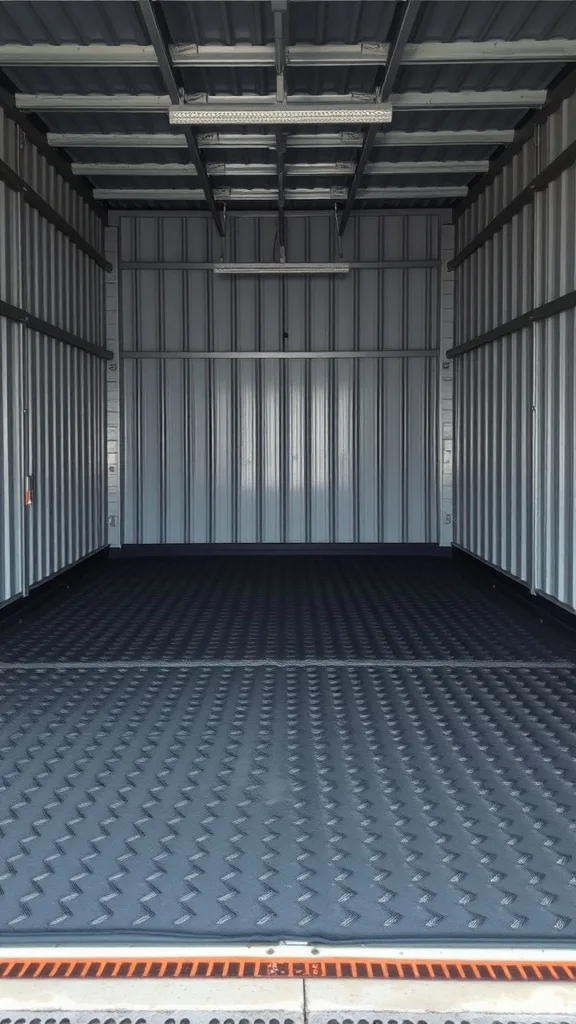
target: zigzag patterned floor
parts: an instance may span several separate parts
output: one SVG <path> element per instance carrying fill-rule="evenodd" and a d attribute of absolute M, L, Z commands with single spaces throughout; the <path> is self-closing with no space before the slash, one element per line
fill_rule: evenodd
<path fill-rule="evenodd" d="M 282 940 L 343 942 L 574 943 L 576 936 L 574 838 L 576 831 L 576 688 L 570 636 L 541 625 L 529 613 L 463 579 L 449 562 L 380 563 L 366 559 L 320 559 L 287 563 L 226 560 L 109 565 L 1 634 L 0 935 L 1 941 L 82 940 Z"/>

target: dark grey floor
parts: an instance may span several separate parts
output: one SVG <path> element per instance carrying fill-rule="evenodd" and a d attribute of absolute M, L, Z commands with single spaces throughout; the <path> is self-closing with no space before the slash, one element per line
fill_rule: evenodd
<path fill-rule="evenodd" d="M 448 561 L 325 559 L 201 559 L 110 563 L 0 632 L 0 940 L 114 939 L 366 941 L 572 943 L 576 940 L 576 672 L 571 634 L 541 622 L 502 594 L 465 577 Z"/>
<path fill-rule="evenodd" d="M 242 557 L 114 560 L 89 575 L 8 632 L 0 630 L 0 660 L 17 661 L 181 660 L 314 659 L 552 660 L 576 655 L 576 646 L 568 634 L 546 626 L 491 586 L 481 587 L 447 559 L 349 557 Z"/>

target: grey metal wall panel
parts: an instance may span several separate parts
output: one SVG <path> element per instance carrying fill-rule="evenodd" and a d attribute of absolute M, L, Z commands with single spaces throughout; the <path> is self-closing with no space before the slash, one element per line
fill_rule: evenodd
<path fill-rule="evenodd" d="M 0 605 L 26 592 L 29 588 L 106 544 L 105 467 L 105 367 L 102 360 L 0 318 Z M 0 298 L 94 343 L 104 345 L 104 272 L 25 202 L 20 195 L 0 183 Z M 22 135 L 16 125 L 0 111 L 0 157 L 12 167 L 88 240 L 102 249 L 102 226 L 89 208 Z M 23 508 L 26 475 L 34 476 L 34 504 L 29 508 Z"/>
<path fill-rule="evenodd" d="M 21 210 L 21 197 L 6 185 L 0 181 L 0 299 L 16 305 L 20 305 L 21 269 L 19 260 L 14 258 L 19 246 Z M 0 109 L 0 158 L 13 167 L 17 166 L 18 154 L 18 132 L 14 123 L 6 117 Z"/>
<path fill-rule="evenodd" d="M 170 261 L 208 262 L 220 257 L 206 216 L 120 217 L 120 249 L 123 262 L 155 262 L 156 269 L 121 269 L 121 332 L 123 349 L 141 356 L 122 360 L 123 390 L 123 529 L 112 534 L 115 543 L 437 542 L 438 538 L 438 352 L 440 327 L 440 215 L 386 215 L 353 219 L 346 256 L 353 262 L 434 260 L 436 266 L 354 270 L 344 277 L 219 277 L 208 270 L 168 269 Z M 288 217 L 288 259 L 331 261 L 335 256 L 334 221 L 332 215 Z M 243 261 L 272 259 L 276 218 L 229 216 L 227 259 Z M 179 352 L 326 352 L 327 359 L 182 359 Z M 414 352 L 409 356 L 330 358 L 329 352 L 387 352 Z"/>
<path fill-rule="evenodd" d="M 31 313 L 82 337 L 96 345 L 104 345 L 104 270 L 30 206 L 23 204 L 23 245 L 26 255 L 22 305 Z M 57 173 L 54 169 L 26 138 L 22 137 L 19 149 L 19 158 L 15 168 L 32 187 L 85 238 L 101 252 L 103 248 L 103 226 L 89 206 Z"/>
<path fill-rule="evenodd" d="M 22 363 L 21 326 L 0 317 L 0 605 L 22 594 L 25 584 L 23 558 L 24 558 L 23 459 Z"/>
<path fill-rule="evenodd" d="M 126 216 L 120 215 L 120 262 L 143 261 L 186 261 L 211 262 L 220 259 L 223 252 L 221 241 L 213 229 L 213 222 L 208 214 L 191 214 L 172 213 Z M 408 215 L 391 211 L 355 217 L 350 223 L 344 238 L 343 257 L 348 260 L 363 260 L 440 259 L 439 224 L 446 220 L 446 215 L 439 212 L 421 211 Z M 329 260 L 337 257 L 336 227 L 333 213 L 290 213 L 287 219 L 287 258 L 294 261 L 315 260 Z M 274 216 L 235 213 L 227 217 L 225 257 L 231 260 L 272 260 L 278 219 Z"/>
<path fill-rule="evenodd" d="M 549 318 L 456 359 L 457 497 L 456 541 L 463 547 L 568 608 L 576 611 L 576 589 L 574 572 L 576 505 L 575 501 L 576 371 L 574 356 L 574 314 L 572 310 Z M 573 227 L 576 213 L 576 169 L 572 166 L 534 197 L 534 201 L 457 270 L 457 343 L 463 342 L 530 309 L 576 289 L 576 240 Z M 458 233 L 461 245 L 505 205 L 576 138 L 576 98 L 568 98 L 515 158 L 516 176 L 509 167 L 459 220 Z"/>
<path fill-rule="evenodd" d="M 27 413 L 28 427 L 27 468 L 34 478 L 34 503 L 29 511 L 28 569 L 30 586 L 86 556 L 106 544 L 104 448 L 105 423 L 104 388 L 105 367 L 102 360 L 37 333 L 27 331 Z"/>
<path fill-rule="evenodd" d="M 535 135 L 535 140 L 531 140 L 521 149 L 487 188 L 479 196 L 457 221 L 458 249 L 462 249 L 467 244 L 521 191 L 525 188 L 543 166 L 539 153 L 539 136 Z"/>
<path fill-rule="evenodd" d="M 133 360 L 124 362 L 124 543 L 434 542 L 437 538 L 436 409 L 437 361 L 428 358 L 396 359 L 241 360 Z"/>
<path fill-rule="evenodd" d="M 531 506 L 532 472 L 532 368 L 533 360 L 531 332 L 530 328 L 478 350 L 456 360 L 455 387 L 456 418 L 455 469 L 456 491 L 455 542 L 526 583 L 530 582 L 532 517 Z"/>
<path fill-rule="evenodd" d="M 534 581 L 535 589 L 545 592 L 561 603 L 576 609 L 576 376 L 576 358 L 574 344 L 576 333 L 576 313 L 572 310 L 551 318 L 537 327 L 536 334 L 536 415 L 535 460 L 536 464 L 535 523 L 535 560 Z"/>

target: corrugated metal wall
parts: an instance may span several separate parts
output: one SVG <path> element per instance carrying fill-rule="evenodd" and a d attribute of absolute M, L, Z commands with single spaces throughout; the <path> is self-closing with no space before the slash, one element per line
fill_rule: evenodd
<path fill-rule="evenodd" d="M 205 266 L 220 258 L 210 220 L 203 215 L 119 216 L 121 290 L 123 506 L 117 544 L 216 543 L 438 542 L 438 359 L 440 324 L 440 231 L 443 214 L 387 214 L 355 217 L 347 241 L 346 259 L 365 265 L 342 277 L 229 277 L 216 275 Z M 288 261 L 331 261 L 337 258 L 333 215 L 288 216 L 287 243 Z M 237 261 L 271 261 L 274 252 L 275 217 L 234 215 L 228 217 L 226 259 Z M 108 436 L 115 437 L 116 390 Z M 109 326 L 109 345 L 114 345 L 114 325 Z"/>
<path fill-rule="evenodd" d="M 21 326 L 0 317 L 0 605 L 23 592 L 25 584 L 24 560 L 25 556 L 24 542 L 22 492 L 23 488 L 22 375 Z"/>
<path fill-rule="evenodd" d="M 104 360 L 0 317 L 0 460 L 0 542 L 0 604 L 26 593 L 27 589 L 106 544 L 105 461 L 105 365 Z M 0 183 L 0 298 L 97 345 L 104 345 L 104 270 L 24 202 L 21 195 Z M 96 248 L 103 248 L 103 226 L 97 216 L 45 160 L 11 120 L 0 111 L 0 157 L 14 169 Z M 34 479 L 34 504 L 29 508 L 23 508 L 25 477 L 30 473 Z"/>
<path fill-rule="evenodd" d="M 576 577 L 574 568 L 576 519 L 575 494 L 576 466 L 576 364 L 574 354 L 574 310 L 555 315 L 456 358 L 456 488 L 457 500 L 456 543 L 561 604 L 576 610 Z M 486 245 L 457 269 L 457 345 L 576 288 L 576 171 L 573 165 L 543 191 Z M 462 247 L 576 137 L 576 100 L 572 96 L 538 129 L 536 135 L 457 223 L 458 249 Z"/>
<path fill-rule="evenodd" d="M 0 604 L 22 593 L 25 587 L 22 496 L 23 478 L 23 327 L 0 316 Z M 19 305 L 21 297 L 21 267 L 19 259 L 14 257 L 19 251 L 21 197 L 0 181 L 0 299 Z M 0 110 L 0 157 L 13 166 L 18 158 L 18 139 L 12 122 L 8 122 Z"/>

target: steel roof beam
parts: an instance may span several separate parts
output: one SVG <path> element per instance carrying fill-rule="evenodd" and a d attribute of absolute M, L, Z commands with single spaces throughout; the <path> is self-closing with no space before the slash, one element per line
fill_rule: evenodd
<path fill-rule="evenodd" d="M 196 172 L 190 165 L 175 163 L 72 163 L 73 174 L 93 177 L 104 176 L 182 177 Z M 427 161 L 375 162 L 367 166 L 365 174 L 372 175 L 460 173 L 473 175 L 486 172 L 489 166 L 489 160 L 470 161 Z M 335 162 L 302 162 L 283 165 L 283 172 L 286 176 L 319 175 L 349 175 L 354 173 L 355 165 L 353 161 Z M 205 165 L 209 174 L 224 176 L 269 176 L 278 175 L 277 165 L 270 163 L 213 163 Z"/>
<path fill-rule="evenodd" d="M 358 198 L 367 200 L 378 199 L 444 199 L 464 196 L 467 192 L 467 186 L 427 186 L 402 187 L 364 188 L 358 191 Z M 100 199 L 121 201 L 154 200 L 194 201 L 196 202 L 204 200 L 204 193 L 201 189 L 117 188 L 95 189 L 95 196 Z M 214 191 L 215 196 L 223 201 L 269 202 L 276 203 L 278 198 L 277 188 L 259 189 L 228 188 Z M 307 188 L 285 189 L 285 199 L 292 201 L 311 201 L 324 200 L 333 202 L 346 197 L 346 188 Z"/>
<path fill-rule="evenodd" d="M 273 17 L 276 82 L 276 99 L 279 104 L 284 104 L 286 100 L 286 80 L 285 76 L 286 60 L 285 17 L 287 10 L 287 0 L 272 0 L 271 4 Z M 286 140 L 286 132 L 279 127 L 274 132 L 275 140 L 276 168 L 278 207 L 278 240 L 281 262 L 285 260 L 286 231 L 285 216 Z"/>
<path fill-rule="evenodd" d="M 488 90 L 451 92 L 444 91 L 424 92 L 409 92 L 391 95 L 392 109 L 405 110 L 517 108 L 524 109 L 538 108 L 546 102 L 546 90 Z M 111 111 L 131 113 L 150 113 L 167 112 L 173 104 L 169 95 L 141 94 L 78 94 L 16 93 L 15 98 L 16 107 L 21 110 L 84 111 Z M 287 97 L 289 106 L 298 104 L 307 107 L 334 105 L 343 108 L 349 107 L 351 112 L 374 99 L 371 95 L 325 93 L 316 95 L 294 94 Z M 192 105 L 224 107 L 233 107 L 237 109 L 275 107 L 276 95 L 245 94 L 241 95 L 214 95 L 195 97 Z"/>
<path fill-rule="evenodd" d="M 168 97 L 173 105 L 180 102 L 180 91 L 171 60 L 169 48 L 156 14 L 152 0 L 139 0 L 139 8 L 148 31 L 158 64 L 161 76 L 168 93 Z M 196 171 L 207 204 L 219 234 L 224 235 L 223 223 L 216 205 L 210 182 L 206 172 L 202 155 L 199 149 L 194 131 L 190 126 L 184 126 L 182 132 L 186 141 L 191 161 Z"/>
<path fill-rule="evenodd" d="M 514 140 L 514 130 L 455 130 L 447 131 L 386 132 L 377 134 L 376 147 L 466 146 L 471 145 L 492 147 L 508 144 Z M 158 134 L 152 133 L 48 133 L 47 140 L 52 147 L 83 148 L 154 148 L 183 149 L 187 144 L 183 135 L 167 133 Z M 275 145 L 275 136 L 271 133 L 252 134 L 218 133 L 202 134 L 196 136 L 200 149 L 272 149 Z M 287 139 L 287 147 L 316 149 L 329 148 L 352 148 L 361 146 L 363 139 L 361 131 L 317 134 L 292 134 Z"/>
<path fill-rule="evenodd" d="M 576 39 L 555 38 L 548 40 L 521 39 L 517 40 L 461 41 L 447 43 L 429 42 L 406 45 L 400 64 L 411 66 L 457 64 L 566 62 L 576 59 Z M 13 44 L 0 45 L 0 65 L 7 67 L 31 66 L 156 67 L 158 62 L 153 46 L 132 44 L 109 45 L 97 44 L 82 45 L 70 44 L 51 45 L 42 43 L 29 45 Z M 275 44 L 262 45 L 238 44 L 229 46 L 181 44 L 167 47 L 173 67 L 275 66 Z M 296 66 L 327 66 L 382 65 L 387 63 L 389 44 L 364 42 L 359 44 L 305 44 L 286 47 L 286 64 Z"/>
<path fill-rule="evenodd" d="M 421 0 L 404 0 L 403 4 L 396 4 L 399 18 L 383 74 L 382 82 L 377 89 L 376 98 L 378 103 L 383 104 L 389 102 L 399 71 L 402 57 L 419 10 Z M 373 123 L 365 131 L 363 144 L 338 228 L 339 234 L 343 234 L 350 215 L 367 166 L 374 148 L 379 127 Z"/>

